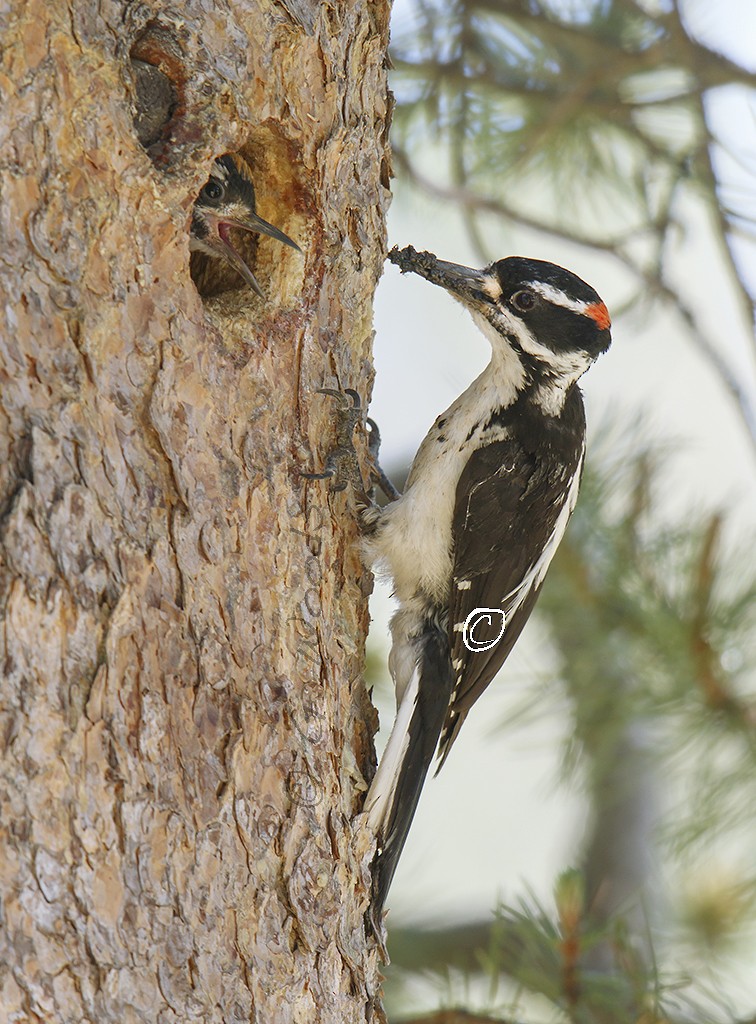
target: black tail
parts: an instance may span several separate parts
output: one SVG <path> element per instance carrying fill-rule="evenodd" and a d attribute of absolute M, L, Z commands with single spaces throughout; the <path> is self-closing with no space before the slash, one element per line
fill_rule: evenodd
<path fill-rule="evenodd" d="M 370 823 L 378 834 L 379 846 L 373 873 L 373 893 L 372 914 L 374 922 L 380 922 L 383 907 L 417 807 L 424 782 L 435 752 L 452 693 L 454 680 L 447 632 L 434 622 L 429 620 L 414 642 L 418 650 L 417 666 L 402 698 L 388 744 L 366 802 Z"/>

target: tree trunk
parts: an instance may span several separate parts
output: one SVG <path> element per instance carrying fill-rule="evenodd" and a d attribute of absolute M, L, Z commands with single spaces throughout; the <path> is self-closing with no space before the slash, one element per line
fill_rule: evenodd
<path fill-rule="evenodd" d="M 3 325 L 0 365 L 0 1021 L 119 1022 L 361 1022 L 376 1014 L 377 954 L 362 920 L 369 893 L 370 840 L 354 821 L 371 763 L 374 717 L 361 679 L 367 590 L 347 498 L 299 475 L 320 466 L 333 437 L 334 402 L 315 393 L 323 385 L 369 391 L 372 295 L 383 262 L 388 179 L 387 0 L 326 4 L 310 0 L 194 0 L 173 10 L 154 3 L 11 1 L 0 79 Z M 189 275 L 187 219 L 216 155 L 240 151 L 254 168 L 259 213 L 300 242 L 304 256 L 262 238 L 254 268 L 268 299 L 239 286 L 203 303 Z M 136 122 L 136 68 L 148 66 L 158 85 L 139 94 Z"/>

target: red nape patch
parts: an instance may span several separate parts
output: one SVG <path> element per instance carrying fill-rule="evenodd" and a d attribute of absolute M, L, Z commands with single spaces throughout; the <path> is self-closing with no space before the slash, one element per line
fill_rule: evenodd
<path fill-rule="evenodd" d="M 611 321 L 609 313 L 606 306 L 603 302 L 599 302 L 588 305 L 584 312 L 595 321 L 599 329 L 604 330 L 609 329 L 611 325 Z"/>

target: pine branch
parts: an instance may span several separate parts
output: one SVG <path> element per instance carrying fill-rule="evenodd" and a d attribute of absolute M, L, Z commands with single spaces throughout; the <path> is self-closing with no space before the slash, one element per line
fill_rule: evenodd
<path fill-rule="evenodd" d="M 713 213 L 715 231 L 744 321 L 752 328 L 756 307 L 742 276 L 731 245 L 743 222 L 722 201 L 710 150 L 714 144 L 706 104 L 707 92 L 725 83 L 756 87 L 756 76 L 688 35 L 677 7 L 656 16 L 632 0 L 615 0 L 607 6 L 597 4 L 589 21 L 556 16 L 547 5 L 517 0 L 465 0 L 450 7 L 423 5 L 420 53 L 414 40 L 394 44 L 399 83 L 412 84 L 414 94 L 399 97 L 398 123 L 424 109 L 434 136 L 449 142 L 452 187 L 428 180 L 399 149 L 398 162 L 413 182 L 431 194 L 459 203 L 465 212 L 468 233 L 477 252 L 488 250 L 478 217 L 480 212 L 612 254 L 637 283 L 637 296 L 660 298 L 676 308 L 694 347 L 704 357 L 736 407 L 752 450 L 756 456 L 756 399 L 736 365 L 701 328 L 691 303 L 669 277 L 669 242 L 678 226 L 671 214 L 673 196 L 694 184 Z M 633 201 L 635 222 L 609 239 L 585 231 L 581 217 L 565 218 L 573 203 L 543 202 L 544 216 L 529 215 L 507 200 L 488 169 L 496 166 L 508 183 L 548 168 L 553 173 L 552 200 L 571 181 L 615 191 L 625 202 Z M 667 110 L 686 116 L 689 138 L 676 143 L 665 134 L 663 122 L 647 120 L 654 111 Z M 605 158 L 619 139 L 635 169 L 633 175 Z M 639 255 L 634 243 L 642 237 L 652 244 L 651 259 Z M 668 185 L 661 209 L 655 210 L 654 194 L 666 179 Z M 750 354 L 756 356 L 756 336 Z"/>
<path fill-rule="evenodd" d="M 660 258 L 652 271 L 625 251 L 630 242 L 655 229 L 661 245 L 666 235 L 666 226 L 672 221 L 664 218 L 654 226 L 646 226 L 623 235 L 602 239 L 572 230 L 564 230 L 546 220 L 538 220 L 503 200 L 479 195 L 463 184 L 446 187 L 431 180 L 416 167 L 404 149 L 396 145 L 393 153 L 396 166 L 405 172 L 407 179 L 427 193 L 437 198 L 457 203 L 468 212 L 468 222 L 476 213 L 487 213 L 527 228 L 609 254 L 635 277 L 645 299 L 656 297 L 665 300 L 681 319 L 692 343 L 714 372 L 721 385 L 730 397 L 748 437 L 756 459 L 756 409 L 750 393 L 741 383 L 741 375 L 735 371 L 700 327 L 695 313 L 679 290 L 665 279 Z M 478 230 L 471 231 L 475 248 L 484 255 L 486 249 Z"/>

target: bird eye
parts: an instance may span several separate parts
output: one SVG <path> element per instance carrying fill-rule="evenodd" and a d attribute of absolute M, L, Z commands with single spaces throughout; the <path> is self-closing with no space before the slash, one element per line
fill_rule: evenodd
<path fill-rule="evenodd" d="M 202 189 L 200 194 L 202 198 L 212 201 L 218 201 L 224 194 L 224 187 L 215 179 L 211 178 Z"/>
<path fill-rule="evenodd" d="M 521 289 L 512 295 L 510 301 L 511 305 L 516 309 L 522 312 L 528 312 L 535 306 L 536 298 L 534 292 L 528 289 Z"/>

